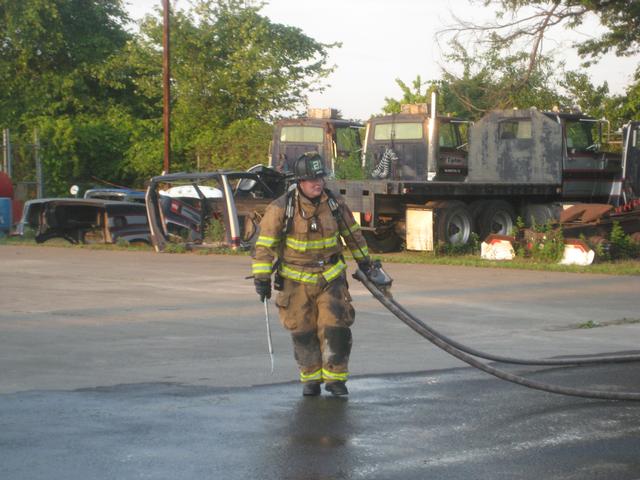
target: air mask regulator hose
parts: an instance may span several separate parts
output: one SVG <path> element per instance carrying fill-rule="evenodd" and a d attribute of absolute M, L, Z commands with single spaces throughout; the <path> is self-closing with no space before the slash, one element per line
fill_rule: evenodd
<path fill-rule="evenodd" d="M 540 382 L 507 372 L 488 365 L 476 359 L 473 355 L 500 362 L 536 365 L 577 365 L 603 363 L 620 363 L 640 360 L 639 356 L 599 357 L 577 360 L 548 360 L 550 361 L 516 359 L 485 354 L 453 341 L 435 331 L 403 308 L 394 300 L 384 295 L 375 284 L 371 282 L 363 272 L 357 269 L 353 277 L 359 280 L 366 287 L 377 300 L 395 316 L 423 337 L 446 352 L 466 363 L 498 378 L 534 389 L 565 395 L 588 398 L 615 400 L 640 401 L 640 392 L 612 392 L 597 390 L 579 389 Z"/>

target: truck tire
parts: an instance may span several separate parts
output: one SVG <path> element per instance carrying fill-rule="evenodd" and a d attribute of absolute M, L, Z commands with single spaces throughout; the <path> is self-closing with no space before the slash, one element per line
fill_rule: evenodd
<path fill-rule="evenodd" d="M 513 207 L 505 201 L 501 200 L 491 200 L 485 204 L 479 213 L 477 227 L 480 240 L 484 240 L 489 234 L 510 235 L 515 225 L 515 213 Z"/>
<path fill-rule="evenodd" d="M 561 205 L 550 203 L 545 203 L 543 204 L 525 204 L 522 210 L 522 215 L 526 227 L 532 227 L 535 225 L 544 225 L 549 221 L 553 222 L 559 219 L 559 215 L 562 210 Z"/>
<path fill-rule="evenodd" d="M 473 223 L 471 214 L 468 208 L 463 202 L 457 201 L 449 201 L 440 203 L 440 207 L 436 211 L 435 229 L 436 235 L 436 241 L 441 243 L 453 245 L 465 245 L 469 242 L 473 228 Z"/>
<path fill-rule="evenodd" d="M 491 201 L 487 200 L 479 200 L 471 202 L 468 206 L 469 210 L 471 214 L 475 231 L 477 232 L 478 230 L 480 218 L 483 212 L 487 205 Z"/>
<path fill-rule="evenodd" d="M 402 239 L 391 229 L 387 229 L 379 231 L 362 230 L 362 233 L 366 241 L 370 252 L 375 253 L 388 253 L 401 250 L 402 244 Z"/>

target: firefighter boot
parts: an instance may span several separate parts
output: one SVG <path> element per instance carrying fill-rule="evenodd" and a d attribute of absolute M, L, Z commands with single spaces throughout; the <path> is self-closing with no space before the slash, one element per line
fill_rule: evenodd
<path fill-rule="evenodd" d="M 335 381 L 325 384 L 325 390 L 329 392 L 335 396 L 341 396 L 348 395 L 348 390 L 344 381 Z"/>
<path fill-rule="evenodd" d="M 320 395 L 321 391 L 321 383 L 316 381 L 309 381 L 311 382 L 307 382 L 303 383 L 303 396 L 316 396 Z"/>

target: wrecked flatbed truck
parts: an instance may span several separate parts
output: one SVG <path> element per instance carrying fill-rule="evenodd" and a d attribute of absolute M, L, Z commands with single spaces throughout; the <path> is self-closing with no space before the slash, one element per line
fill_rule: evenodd
<path fill-rule="evenodd" d="M 180 244 L 187 248 L 217 247 L 224 246 L 234 249 L 250 249 L 255 239 L 258 225 L 261 217 L 269 203 L 284 193 L 287 185 L 287 177 L 267 167 L 258 164 L 245 172 L 239 171 L 223 171 L 196 173 L 175 173 L 153 177 L 150 181 L 146 194 L 147 215 L 151 232 L 151 241 L 156 251 L 162 252 L 171 244 Z M 179 185 L 190 186 L 196 194 L 188 197 L 167 196 L 163 189 L 169 185 L 174 186 Z M 220 195 L 208 196 L 203 192 L 207 189 L 218 189 Z"/>
<path fill-rule="evenodd" d="M 432 250 L 438 244 L 466 245 L 476 233 L 481 241 L 490 234 L 509 235 L 520 216 L 528 226 L 557 221 L 563 208 L 575 203 L 607 203 L 618 207 L 635 198 L 640 190 L 639 160 L 637 153 L 638 123 L 628 125 L 623 155 L 601 150 L 604 122 L 578 113 L 541 112 L 535 109 L 491 111 L 470 128 L 468 145 L 456 133 L 463 125 L 441 118 L 433 108 L 431 114 L 402 114 L 374 117 L 368 121 L 362 168 L 366 180 L 333 180 L 329 187 L 343 195 L 355 214 L 360 216 L 362 230 L 372 251 L 381 252 L 398 249 L 403 242 L 410 250 Z M 432 106 L 438 103 L 434 96 Z"/>

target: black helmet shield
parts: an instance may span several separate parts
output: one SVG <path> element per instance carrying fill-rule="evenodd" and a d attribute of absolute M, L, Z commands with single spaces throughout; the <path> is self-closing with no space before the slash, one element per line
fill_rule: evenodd
<path fill-rule="evenodd" d="M 322 157 L 316 152 L 307 152 L 298 158 L 294 166 L 294 171 L 296 179 L 301 180 L 312 180 L 326 176 L 326 172 L 324 168 Z"/>

